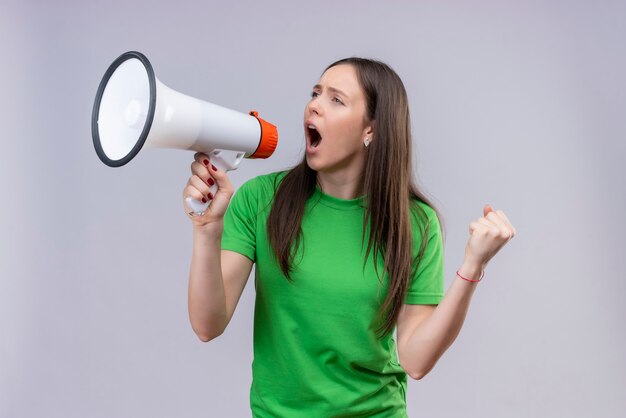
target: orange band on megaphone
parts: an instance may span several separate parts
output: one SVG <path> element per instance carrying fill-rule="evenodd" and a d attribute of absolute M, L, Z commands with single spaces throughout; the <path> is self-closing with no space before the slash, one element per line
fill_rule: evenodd
<path fill-rule="evenodd" d="M 257 119 L 261 126 L 261 136 L 258 148 L 247 158 L 267 158 L 273 154 L 277 145 L 278 137 L 277 127 L 270 123 L 258 117 L 258 111 L 250 111 L 249 114 Z"/>

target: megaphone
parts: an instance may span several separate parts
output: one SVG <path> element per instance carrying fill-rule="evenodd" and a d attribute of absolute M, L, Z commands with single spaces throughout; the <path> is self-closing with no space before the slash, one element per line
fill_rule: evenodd
<path fill-rule="evenodd" d="M 95 149 L 102 162 L 111 167 L 119 167 L 128 163 L 144 148 L 169 148 L 191 150 L 208 154 L 211 164 L 223 171 L 235 170 L 243 158 L 269 158 L 277 146 L 278 136 L 277 127 L 258 117 L 257 111 L 243 113 L 185 95 L 167 87 L 156 78 L 151 64 L 144 54 L 136 51 L 129 51 L 119 56 L 108 68 L 99 85 L 92 113 L 92 136 Z M 188 196 L 185 201 L 194 214 L 202 215 L 208 208 L 210 201 L 204 204 Z M 209 188 L 214 196 L 217 188 L 216 183 Z"/>

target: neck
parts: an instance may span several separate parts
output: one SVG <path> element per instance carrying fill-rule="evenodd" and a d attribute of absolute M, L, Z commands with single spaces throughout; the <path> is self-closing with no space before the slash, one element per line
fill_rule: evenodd
<path fill-rule="evenodd" d="M 337 198 L 349 200 L 361 197 L 363 193 L 363 176 L 359 173 L 359 175 L 343 173 L 330 173 L 317 172 L 317 181 L 321 189 L 324 193 Z"/>

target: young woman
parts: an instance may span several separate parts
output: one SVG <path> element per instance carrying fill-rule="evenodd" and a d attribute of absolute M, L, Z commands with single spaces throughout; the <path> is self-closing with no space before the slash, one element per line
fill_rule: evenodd
<path fill-rule="evenodd" d="M 476 287 L 489 260 L 515 235 L 515 230 L 503 212 L 486 205 L 482 217 L 471 223 L 465 259 L 448 291 L 444 294 L 443 260 L 444 248 L 438 212 L 413 183 L 410 122 L 407 95 L 399 76 L 383 62 L 351 57 L 331 64 L 316 83 L 304 112 L 303 124 L 306 137 L 306 155 L 300 164 L 289 170 L 259 176 L 243 184 L 236 194 L 226 174 L 215 169 L 204 154 L 196 154 L 183 195 L 213 201 L 203 216 L 191 216 L 194 242 L 189 281 L 189 311 L 192 328 L 203 342 L 221 335 L 231 319 L 254 263 L 256 262 L 253 381 L 249 393 L 254 417 L 405 417 L 407 374 L 417 380 L 427 374 L 457 337 Z M 209 185 L 219 185 L 215 197 L 210 194 Z M 397 327 L 397 345 L 392 331 Z"/>

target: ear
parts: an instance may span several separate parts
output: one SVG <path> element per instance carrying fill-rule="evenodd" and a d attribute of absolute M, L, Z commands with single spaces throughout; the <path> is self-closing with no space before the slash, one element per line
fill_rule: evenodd
<path fill-rule="evenodd" d="M 362 133 L 362 137 L 365 138 L 373 138 L 374 134 L 375 123 L 373 120 L 368 122 L 367 123 Z"/>

